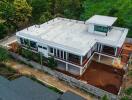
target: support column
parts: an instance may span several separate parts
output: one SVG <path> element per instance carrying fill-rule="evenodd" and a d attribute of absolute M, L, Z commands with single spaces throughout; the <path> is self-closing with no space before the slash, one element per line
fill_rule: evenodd
<path fill-rule="evenodd" d="M 82 64 L 82 57 L 81 55 L 80 64 L 81 66 Z"/>
<path fill-rule="evenodd" d="M 82 75 L 82 68 L 80 68 L 80 75 Z"/>
<path fill-rule="evenodd" d="M 99 56 L 98 61 L 100 62 L 101 57 L 100 53 Z"/>
<path fill-rule="evenodd" d="M 66 62 L 68 59 L 68 53 L 66 51 Z"/>
<path fill-rule="evenodd" d="M 102 47 L 103 47 L 101 43 L 101 47 L 100 52 L 102 52 Z"/>
<path fill-rule="evenodd" d="M 115 49 L 115 56 L 117 56 L 117 46 Z"/>

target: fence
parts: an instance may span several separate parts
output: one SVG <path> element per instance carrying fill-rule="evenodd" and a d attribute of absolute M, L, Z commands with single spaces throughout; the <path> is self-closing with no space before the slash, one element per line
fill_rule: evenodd
<path fill-rule="evenodd" d="M 14 57 L 14 58 L 19 60 L 29 65 L 33 66 L 33 67 L 44 71 L 45 72 L 46 72 L 53 76 L 66 82 L 71 86 L 73 86 L 81 89 L 85 91 L 93 94 L 99 97 L 101 97 L 105 95 L 107 95 L 110 100 L 117 100 L 118 98 L 118 96 L 103 90 L 93 86 L 82 81 L 72 77 L 59 72 L 54 70 L 52 70 L 49 68 L 41 65 L 33 61 L 30 61 L 23 57 L 12 52 L 9 53 Z"/>

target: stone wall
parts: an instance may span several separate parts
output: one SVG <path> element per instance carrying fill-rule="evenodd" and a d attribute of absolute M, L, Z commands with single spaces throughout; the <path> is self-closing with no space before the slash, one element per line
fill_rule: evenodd
<path fill-rule="evenodd" d="M 80 80 L 77 80 L 77 79 L 67 75 L 54 70 L 52 70 L 49 68 L 45 66 L 43 66 L 33 61 L 29 60 L 28 61 L 25 57 L 24 59 L 23 57 L 12 52 L 9 53 L 14 57 L 14 58 L 19 60 L 27 64 L 32 66 L 37 69 L 42 70 L 45 72 L 46 72 L 54 77 L 55 77 L 66 82 L 71 86 L 73 86 L 81 89 L 87 92 L 94 94 L 96 96 L 101 97 L 105 95 L 106 95 L 108 96 L 110 100 L 117 100 L 118 98 L 119 97 L 113 94 L 98 88 L 84 82 Z"/>

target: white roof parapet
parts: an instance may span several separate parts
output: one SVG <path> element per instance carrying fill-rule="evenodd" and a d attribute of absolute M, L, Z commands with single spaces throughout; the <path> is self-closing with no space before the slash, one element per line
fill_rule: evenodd
<path fill-rule="evenodd" d="M 112 26 L 113 24 L 117 19 L 117 17 L 112 17 L 99 15 L 94 15 L 94 16 L 87 20 L 86 23 L 90 23 L 95 24 L 108 26 Z"/>

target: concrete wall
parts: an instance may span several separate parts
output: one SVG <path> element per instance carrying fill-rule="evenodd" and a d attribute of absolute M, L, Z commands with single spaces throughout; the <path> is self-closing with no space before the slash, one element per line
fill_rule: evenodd
<path fill-rule="evenodd" d="M 125 42 L 127 43 L 131 43 L 132 45 L 132 38 L 126 38 Z"/>
<path fill-rule="evenodd" d="M 105 95 L 107 95 L 110 100 L 118 100 L 118 96 L 117 96 L 113 94 L 98 88 L 84 82 L 80 80 L 78 80 L 74 78 L 59 72 L 54 70 L 52 70 L 49 68 L 41 65 L 33 61 L 29 61 L 25 58 L 24 58 L 21 56 L 11 52 L 10 53 L 14 58 L 19 60 L 27 64 L 29 64 L 35 68 L 40 70 L 44 70 L 43 71 L 48 73 L 54 77 L 55 77 L 62 80 L 66 82 L 71 86 L 79 88 L 87 92 L 94 94 L 96 96 L 101 97 Z"/>

